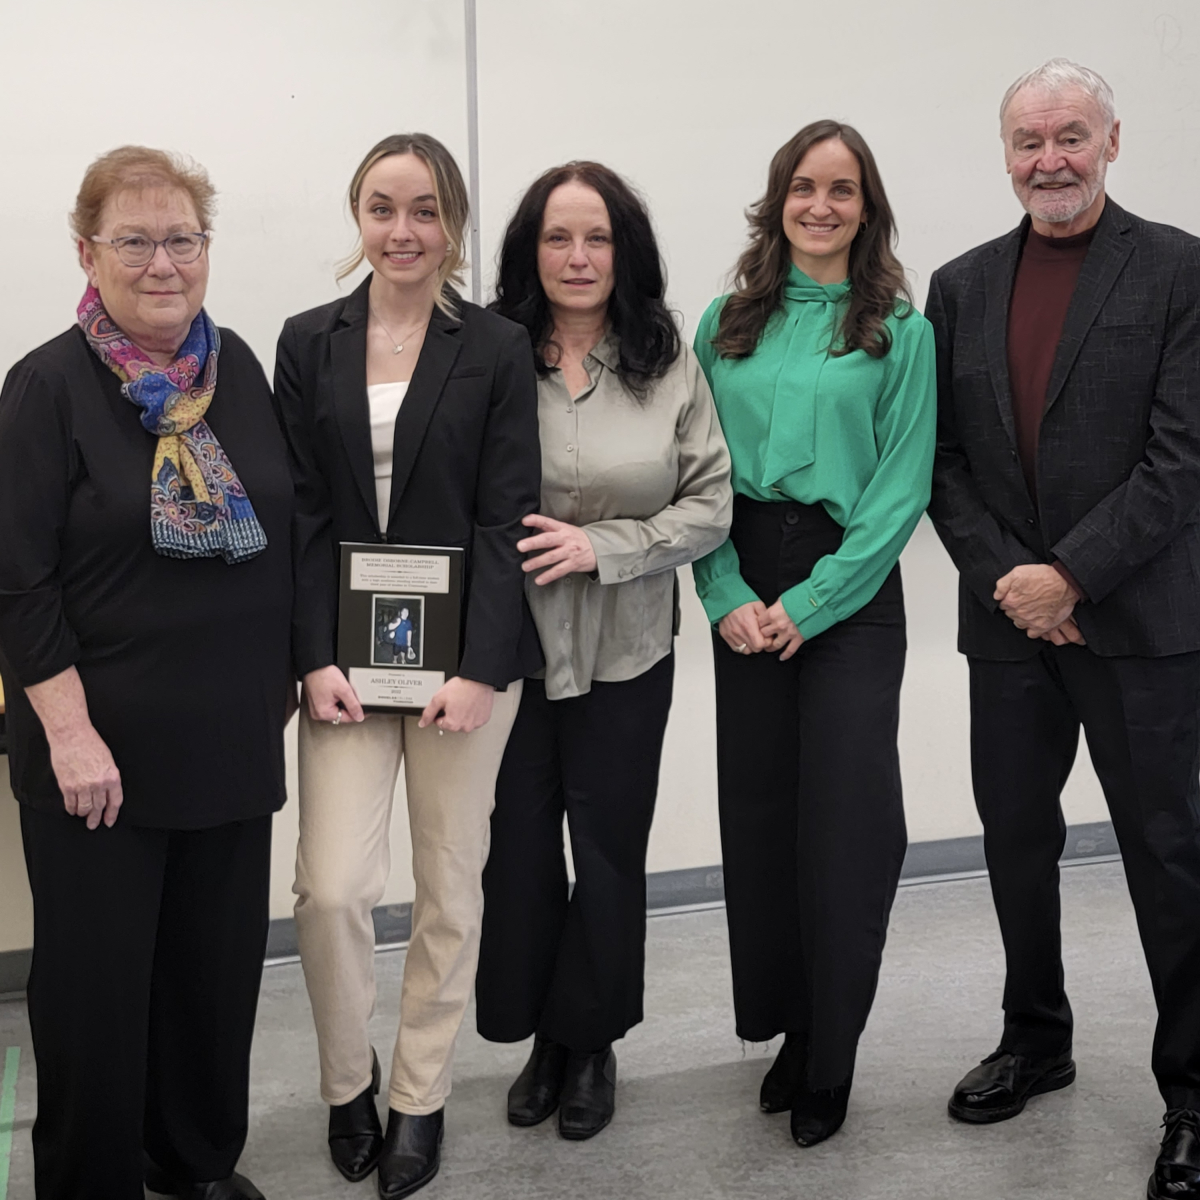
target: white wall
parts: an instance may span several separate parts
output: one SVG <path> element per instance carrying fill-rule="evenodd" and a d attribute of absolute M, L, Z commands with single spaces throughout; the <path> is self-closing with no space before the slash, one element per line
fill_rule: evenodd
<path fill-rule="evenodd" d="M 1066 53 L 1103 71 L 1116 90 L 1126 143 L 1109 185 L 1119 202 L 1152 218 L 1200 230 L 1196 184 L 1200 169 L 1200 12 L 1193 0 L 1162 0 L 1144 16 L 1117 0 L 923 0 L 915 5 L 873 0 L 821 14 L 784 0 L 478 0 L 482 262 L 486 282 L 506 219 L 524 187 L 543 168 L 574 157 L 598 157 L 630 177 L 649 197 L 671 273 L 671 297 L 690 333 L 741 248 L 744 208 L 760 194 L 771 153 L 804 122 L 832 115 L 856 123 L 876 152 L 901 227 L 901 250 L 919 302 L 936 265 L 1014 225 L 1020 214 L 1003 173 L 995 110 L 1010 79 L 1050 54 Z M 0 8 L 0 263 L 0 370 L 69 324 L 83 283 L 68 243 L 65 218 L 83 169 L 93 155 L 128 140 L 183 150 L 207 165 L 221 193 L 209 309 L 248 338 L 270 371 L 276 334 L 285 316 L 335 296 L 331 266 L 352 244 L 342 197 L 364 150 L 387 132 L 427 128 L 467 161 L 463 8 L 459 0 L 362 0 L 349 8 L 302 0 L 286 4 L 114 0 L 101 13 L 79 0 Z M 911 837 L 921 841 L 977 832 L 966 768 L 966 669 L 954 649 L 953 574 L 927 523 L 904 555 L 911 637 L 901 739 Z M 720 860 L 715 808 L 711 664 L 703 615 L 684 579 L 685 621 L 650 869 L 712 864 Z M 0 789 L 0 950 L 28 944 L 28 917 L 13 810 Z M 277 820 L 273 910 L 286 916 L 295 838 L 295 805 Z M 1067 789 L 1068 820 L 1103 819 L 1105 809 L 1085 761 Z M 397 804 L 391 903 L 412 895 L 403 804 Z"/>

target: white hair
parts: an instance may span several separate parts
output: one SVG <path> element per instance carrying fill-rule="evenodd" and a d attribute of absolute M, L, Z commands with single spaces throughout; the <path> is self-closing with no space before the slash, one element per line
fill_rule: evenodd
<path fill-rule="evenodd" d="M 1111 87 L 1099 73 L 1063 57 L 1055 57 L 1020 76 L 1006 91 L 1000 105 L 1000 119 L 1002 125 L 1007 108 L 1016 94 L 1025 87 L 1036 87 L 1052 93 L 1060 92 L 1068 88 L 1078 88 L 1095 100 L 1104 115 L 1109 131 L 1115 122 L 1115 102 Z"/>

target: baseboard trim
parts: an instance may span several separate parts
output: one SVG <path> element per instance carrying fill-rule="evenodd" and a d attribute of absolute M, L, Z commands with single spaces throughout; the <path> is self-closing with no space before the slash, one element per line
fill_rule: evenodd
<path fill-rule="evenodd" d="M 909 845 L 901 874 L 901 886 L 986 874 L 982 836 L 916 842 Z M 720 865 L 654 873 L 647 877 L 647 909 L 651 915 L 697 908 L 717 907 L 724 902 L 723 872 Z M 1111 860 L 1120 856 L 1111 822 L 1097 822 L 1068 826 L 1066 846 L 1062 858 L 1064 864 Z M 377 907 L 373 913 L 376 943 L 380 947 L 397 947 L 407 942 L 411 934 L 411 905 L 407 903 Z M 24 991 L 33 951 L 24 949 L 0 953 L 0 998 Z M 267 962 L 295 959 L 298 950 L 294 921 L 287 917 L 270 922 L 267 949 Z"/>
<path fill-rule="evenodd" d="M 23 995 L 27 980 L 32 959 L 32 949 L 19 949 L 0 953 L 0 1000 L 11 998 L 13 994 Z"/>

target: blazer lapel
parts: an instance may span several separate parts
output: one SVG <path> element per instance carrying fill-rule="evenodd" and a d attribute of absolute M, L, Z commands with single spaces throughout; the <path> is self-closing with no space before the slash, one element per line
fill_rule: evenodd
<path fill-rule="evenodd" d="M 1084 262 L 1068 309 L 1047 388 L 1044 415 L 1059 397 L 1085 339 L 1133 249 L 1132 241 L 1127 235 L 1130 223 L 1124 210 L 1108 199 L 1097 226 L 1095 235 Z"/>
<path fill-rule="evenodd" d="M 1008 316 L 1017 263 L 1024 236 L 1025 222 L 1004 239 L 985 266 L 984 283 L 986 291 L 984 333 L 987 360 L 1001 419 L 1011 441 L 1015 444 L 1015 433 L 1007 355 Z"/>
<path fill-rule="evenodd" d="M 369 404 L 366 388 L 366 343 L 368 279 L 347 298 L 340 325 L 330 336 L 330 349 L 334 383 L 334 404 L 339 428 L 355 480 L 369 511 L 374 514 L 377 508 L 370 426 Z M 378 514 L 381 525 L 383 514 Z"/>
<path fill-rule="evenodd" d="M 435 307 L 415 369 L 396 421 L 393 453 L 391 498 L 387 524 L 390 528 L 409 480 L 422 442 L 447 380 L 461 349 L 461 321 L 447 317 L 441 310 Z"/>

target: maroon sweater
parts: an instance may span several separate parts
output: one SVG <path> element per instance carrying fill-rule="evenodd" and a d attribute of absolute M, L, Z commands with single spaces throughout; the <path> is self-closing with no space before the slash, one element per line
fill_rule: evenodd
<path fill-rule="evenodd" d="M 1045 408 L 1049 380 L 1068 308 L 1094 232 L 1094 228 L 1081 234 L 1061 239 L 1049 238 L 1030 230 L 1021 254 L 1010 302 L 1007 351 L 1017 449 L 1031 497 L 1037 504 L 1036 461 L 1041 419 Z"/>
<path fill-rule="evenodd" d="M 1016 273 L 1009 311 L 1007 352 L 1017 450 L 1031 498 L 1037 503 L 1036 463 L 1040 425 L 1046 403 L 1048 385 L 1070 302 L 1095 229 L 1067 238 L 1050 238 L 1029 230 Z M 1053 564 L 1081 595 L 1083 590 L 1058 563 Z"/>

